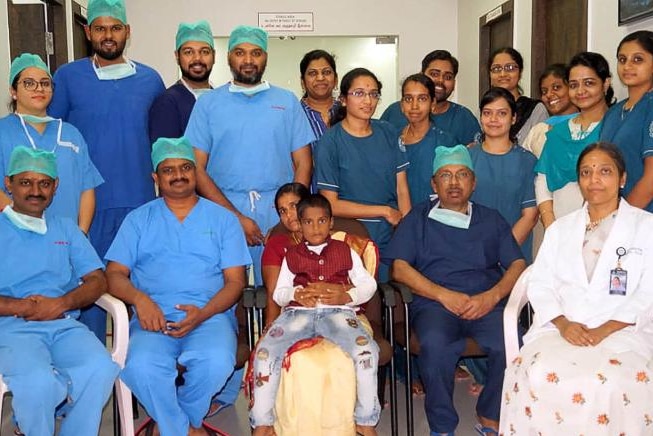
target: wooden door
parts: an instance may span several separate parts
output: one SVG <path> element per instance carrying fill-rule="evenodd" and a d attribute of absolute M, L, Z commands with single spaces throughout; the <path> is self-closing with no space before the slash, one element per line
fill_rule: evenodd
<path fill-rule="evenodd" d="M 531 67 L 531 92 L 534 97 L 539 95 L 539 77 L 547 65 L 554 63 L 567 63 L 574 54 L 587 50 L 587 23 L 588 11 L 587 0 L 533 0 Z"/>
<path fill-rule="evenodd" d="M 513 0 L 509 0 L 479 18 L 479 101 L 482 96 L 490 87 L 489 72 L 487 66 L 490 54 L 495 50 L 501 47 L 513 47 L 513 11 L 514 9 Z"/>
<path fill-rule="evenodd" d="M 11 0 L 7 0 L 8 8 L 10 55 L 12 59 L 25 52 L 37 54 L 47 63 L 53 73 L 57 67 L 67 62 L 66 17 L 64 0 L 45 0 L 24 4 L 16 4 Z"/>

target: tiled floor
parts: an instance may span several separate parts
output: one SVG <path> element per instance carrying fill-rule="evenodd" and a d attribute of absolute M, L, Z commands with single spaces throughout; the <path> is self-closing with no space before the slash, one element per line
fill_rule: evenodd
<path fill-rule="evenodd" d="M 227 408 L 208 421 L 232 436 L 245 436 L 249 435 L 247 415 L 247 402 L 242 394 L 234 407 Z M 477 399 L 466 392 L 470 382 L 463 381 L 456 384 L 455 397 L 456 407 L 460 415 L 460 424 L 456 432 L 457 436 L 478 436 L 473 429 L 475 422 L 474 407 Z M 423 409 L 423 398 L 416 397 L 414 402 L 415 436 L 427 436 L 429 432 Z M 8 436 L 13 435 L 13 427 L 10 421 L 10 398 L 5 398 L 2 418 L 1 435 Z M 403 436 L 406 432 L 403 385 L 398 384 L 399 388 L 398 394 L 399 412 L 399 434 Z M 112 415 L 110 404 L 105 408 L 100 436 L 113 436 Z M 385 409 L 382 414 L 381 420 L 377 429 L 380 436 L 390 436 L 390 409 Z"/>

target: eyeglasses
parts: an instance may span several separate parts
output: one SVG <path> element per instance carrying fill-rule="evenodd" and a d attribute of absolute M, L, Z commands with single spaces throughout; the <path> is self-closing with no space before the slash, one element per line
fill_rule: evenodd
<path fill-rule="evenodd" d="M 198 50 L 196 50 L 190 47 L 187 47 L 180 50 L 180 54 L 185 57 L 194 57 L 197 53 L 201 57 L 207 57 L 214 53 L 212 49 L 208 47 L 204 47 Z"/>
<path fill-rule="evenodd" d="M 333 70 L 329 68 L 325 68 L 320 71 L 315 69 L 308 70 L 305 74 L 310 78 L 313 79 L 317 78 L 320 74 L 324 77 L 326 78 L 330 77 L 334 74 Z"/>
<path fill-rule="evenodd" d="M 515 63 L 509 63 L 511 64 L 499 65 L 492 65 L 490 68 L 490 72 L 496 74 L 498 74 L 504 71 L 507 73 L 510 73 L 514 71 L 517 71 L 521 68 Z"/>
<path fill-rule="evenodd" d="M 53 87 L 51 79 L 43 79 L 39 81 L 30 78 L 26 78 L 20 81 L 21 82 L 25 90 L 30 91 L 34 91 L 38 89 L 39 85 L 45 91 L 50 91 Z"/>
<path fill-rule="evenodd" d="M 433 176 L 443 182 L 450 183 L 454 178 L 458 181 L 465 181 L 469 180 L 472 176 L 472 172 L 468 170 L 461 170 L 454 173 L 447 171 L 443 171 L 436 174 Z"/>
<path fill-rule="evenodd" d="M 366 92 L 362 90 L 358 89 L 348 93 L 347 95 L 357 98 L 361 98 L 361 99 L 368 96 L 373 100 L 377 100 L 381 98 L 381 93 L 378 91 L 374 91 Z"/>

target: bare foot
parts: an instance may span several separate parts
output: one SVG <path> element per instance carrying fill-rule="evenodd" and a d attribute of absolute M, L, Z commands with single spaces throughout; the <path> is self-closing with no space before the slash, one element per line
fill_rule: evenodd
<path fill-rule="evenodd" d="M 473 396 L 479 396 L 484 387 L 484 385 L 479 384 L 475 382 L 473 382 L 469 385 L 468 389 L 468 393 Z"/>
<path fill-rule="evenodd" d="M 485 433 L 489 436 L 493 436 L 493 433 L 494 434 L 498 435 L 499 421 L 492 420 L 484 417 L 478 416 L 478 420 L 481 426 L 486 428 L 491 429 L 491 432 L 487 432 Z"/>
<path fill-rule="evenodd" d="M 374 426 L 370 426 L 356 425 L 356 431 L 357 435 L 366 436 L 377 436 L 377 433 Z"/>
<path fill-rule="evenodd" d="M 276 433 L 273 426 L 259 426 L 255 428 L 254 428 L 252 432 L 252 436 L 276 436 Z"/>
<path fill-rule="evenodd" d="M 421 396 L 425 394 L 424 390 L 423 385 L 420 380 L 413 380 L 411 384 L 411 390 L 413 395 L 416 396 Z"/>
<path fill-rule="evenodd" d="M 190 426 L 189 429 L 188 436 L 208 436 L 209 434 L 206 429 L 202 428 L 204 427 L 197 428 Z"/>
<path fill-rule="evenodd" d="M 470 374 L 464 369 L 459 366 L 457 366 L 455 372 L 455 380 L 458 381 L 466 380 L 470 378 Z"/>

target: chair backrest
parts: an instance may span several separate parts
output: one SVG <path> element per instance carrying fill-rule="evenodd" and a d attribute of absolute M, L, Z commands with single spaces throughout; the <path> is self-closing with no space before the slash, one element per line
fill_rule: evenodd
<path fill-rule="evenodd" d="M 506 363 L 509 364 L 519 355 L 519 345 L 518 322 L 521 311 L 528 301 L 527 290 L 529 278 L 533 267 L 529 266 L 520 276 L 511 293 L 505 308 L 503 317 L 504 327 L 504 338 L 506 358 Z"/>

